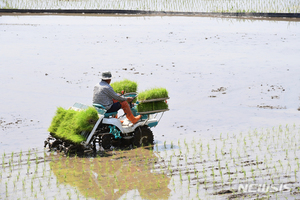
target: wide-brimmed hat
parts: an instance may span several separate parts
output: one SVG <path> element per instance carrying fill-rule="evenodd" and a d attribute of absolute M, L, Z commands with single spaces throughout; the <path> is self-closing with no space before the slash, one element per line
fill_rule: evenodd
<path fill-rule="evenodd" d="M 106 72 L 102 72 L 102 76 L 101 79 L 104 80 L 108 80 L 112 78 L 111 72 L 109 71 L 104 71 Z"/>

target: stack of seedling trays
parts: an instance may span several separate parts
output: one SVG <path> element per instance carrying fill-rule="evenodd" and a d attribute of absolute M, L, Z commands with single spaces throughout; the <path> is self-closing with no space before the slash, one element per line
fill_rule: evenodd
<path fill-rule="evenodd" d="M 169 99 L 168 95 L 168 91 L 164 88 L 152 88 L 154 89 L 147 90 L 140 93 L 139 93 L 138 97 L 138 101 L 137 110 L 139 114 L 150 114 L 168 111 L 169 110 L 168 108 L 167 99 Z"/>

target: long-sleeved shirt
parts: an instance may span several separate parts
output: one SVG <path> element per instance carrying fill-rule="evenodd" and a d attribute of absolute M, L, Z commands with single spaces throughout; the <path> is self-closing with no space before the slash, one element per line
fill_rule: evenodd
<path fill-rule="evenodd" d="M 106 109 L 107 110 L 109 110 L 113 104 L 113 99 L 120 101 L 125 101 L 128 99 L 118 95 L 109 84 L 105 81 L 101 81 L 100 83 L 96 84 L 94 88 L 93 99 L 93 104 L 99 104 L 103 105 Z"/>

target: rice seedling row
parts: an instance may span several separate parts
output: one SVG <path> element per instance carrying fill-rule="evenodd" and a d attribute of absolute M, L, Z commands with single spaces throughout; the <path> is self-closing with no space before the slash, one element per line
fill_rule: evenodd
<path fill-rule="evenodd" d="M 50 199 L 59 199 L 62 197 L 65 199 L 70 199 L 69 196 L 76 200 L 75 195 L 69 195 L 75 192 L 73 189 L 67 186 L 61 185 L 57 182 L 50 166 L 49 163 L 56 159 L 55 157 L 51 157 L 48 153 L 35 149 L 26 151 L 17 153 L 12 153 L 8 155 L 5 153 L 2 154 L 2 163 L 0 169 L 0 182 L 1 180 L 0 189 L 1 199 Z"/>
<path fill-rule="evenodd" d="M 166 1 L 150 0 L 143 1 L 131 0 L 120 0 L 114 1 L 110 0 L 102 1 L 104 0 L 72 1 L 51 0 L 47 1 L 43 0 L 1 0 L 0 3 L 1 8 L 26 9 L 101 9 L 136 10 L 165 11 L 192 12 L 261 12 L 284 13 L 299 13 L 300 8 L 298 0 L 286 1 L 288 0 L 254 0 L 250 1 L 242 0 L 220 0 L 216 1 L 206 0 L 191 0 L 187 1 L 179 0 L 170 0 Z"/>
<path fill-rule="evenodd" d="M 184 140 L 157 143 L 151 148 L 140 148 L 129 150 L 116 150 L 92 157 L 81 157 L 75 156 L 69 157 L 59 153 L 50 153 L 34 149 L 22 152 L 5 152 L 1 155 L 0 176 L 0 192 L 2 199 L 30 199 L 34 198 L 43 199 L 58 199 L 62 197 L 68 199 L 92 198 L 127 199 L 141 198 L 146 199 L 176 198 L 187 199 L 207 198 L 211 199 L 218 198 L 243 198 L 247 199 L 264 198 L 280 199 L 284 197 L 292 197 L 300 195 L 298 183 L 300 166 L 298 154 L 299 156 L 300 128 L 286 125 L 270 129 L 252 130 L 247 133 L 229 134 L 222 134 L 217 138 L 210 139 L 196 138 L 192 142 Z M 244 192 L 250 184 L 255 185 L 254 192 Z"/>
<path fill-rule="evenodd" d="M 299 147 L 297 144 L 300 138 L 296 127 L 283 127 L 279 126 L 278 129 L 273 128 L 272 130 L 250 131 L 246 134 L 242 133 L 232 136 L 223 137 L 221 133 L 220 138 L 216 138 L 212 141 L 194 141 L 189 143 L 178 141 L 178 145 L 172 147 L 167 147 L 165 152 L 160 152 L 161 159 L 168 164 L 168 176 L 171 176 L 175 181 L 174 190 L 178 194 L 180 188 L 183 197 L 187 195 L 191 198 L 196 198 L 199 196 L 208 195 L 212 197 L 217 196 L 224 195 L 228 198 L 240 198 L 267 197 L 268 195 L 279 199 L 288 195 L 299 195 L 299 191 L 297 186 L 299 173 Z M 262 187 L 253 192 L 242 192 L 239 188 L 240 185 L 244 186 L 248 184 L 253 184 L 257 187 Z M 275 188 L 270 189 L 271 186 Z M 173 141 L 173 144 L 177 142 Z"/>

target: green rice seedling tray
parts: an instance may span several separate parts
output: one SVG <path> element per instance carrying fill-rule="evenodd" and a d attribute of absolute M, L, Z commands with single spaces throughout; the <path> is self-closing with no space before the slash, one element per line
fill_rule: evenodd
<path fill-rule="evenodd" d="M 67 110 L 61 107 L 58 107 L 56 114 L 53 118 L 50 126 L 48 129 L 52 136 L 59 139 L 73 143 L 78 144 L 87 139 L 80 133 L 87 131 L 91 131 L 99 118 L 97 110 L 93 107 L 89 107 L 83 110 L 79 111 L 71 110 L 72 109 Z"/>
<path fill-rule="evenodd" d="M 169 110 L 168 109 L 168 104 L 164 101 L 152 101 L 154 102 L 140 103 L 137 105 L 137 109 L 138 113 L 142 114 L 146 114 L 160 112 Z"/>
<path fill-rule="evenodd" d="M 142 92 L 139 93 L 138 97 L 138 101 L 140 102 L 148 100 L 157 99 L 159 99 L 156 101 L 159 101 L 169 98 L 168 95 L 168 91 L 164 88 L 154 88 L 152 89 L 146 90 Z"/>
<path fill-rule="evenodd" d="M 110 84 L 116 93 L 121 93 L 119 94 L 126 93 L 135 93 L 137 92 L 137 88 L 138 86 L 136 82 L 128 80 L 129 79 L 124 79 L 124 80 L 116 82 Z"/>

